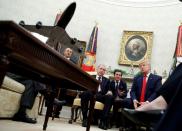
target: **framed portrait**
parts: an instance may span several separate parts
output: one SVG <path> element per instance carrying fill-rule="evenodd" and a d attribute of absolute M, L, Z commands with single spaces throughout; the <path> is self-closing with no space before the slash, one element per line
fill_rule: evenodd
<path fill-rule="evenodd" d="M 119 64 L 122 65 L 131 65 L 138 66 L 140 62 L 144 60 L 145 59 L 149 59 L 151 58 L 152 46 L 153 32 L 137 31 L 125 31 L 124 30 L 123 35 L 121 42 L 121 47 L 119 60 Z"/>

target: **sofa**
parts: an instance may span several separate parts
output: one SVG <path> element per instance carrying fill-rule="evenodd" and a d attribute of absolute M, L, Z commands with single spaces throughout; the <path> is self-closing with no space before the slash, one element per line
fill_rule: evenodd
<path fill-rule="evenodd" d="M 25 86 L 22 84 L 6 76 L 5 75 L 2 86 L 0 88 L 0 118 L 12 118 L 17 111 L 18 111 L 20 103 L 21 96 L 25 89 Z M 27 110 L 27 115 L 31 118 L 32 118 L 36 119 L 38 116 L 39 98 L 39 95 L 38 95 L 32 108 Z"/>

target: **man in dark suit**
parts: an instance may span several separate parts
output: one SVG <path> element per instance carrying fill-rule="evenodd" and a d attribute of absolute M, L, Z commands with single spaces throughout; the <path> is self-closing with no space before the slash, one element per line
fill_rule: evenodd
<path fill-rule="evenodd" d="M 59 100 L 61 101 L 65 101 L 65 103 L 66 103 L 65 99 L 66 100 L 68 101 L 66 102 L 73 101 L 74 97 L 73 97 L 66 95 L 67 93 L 67 89 L 63 86 L 68 84 L 65 83 L 65 81 L 62 81 L 62 87 L 60 91 L 60 93 L 58 97 Z M 65 48 L 62 54 L 63 54 L 64 58 L 70 61 L 75 64 L 77 64 L 78 60 L 74 59 L 73 54 L 73 50 L 71 48 L 67 47 L 68 48 Z M 56 106 L 55 104 L 54 108 L 55 106 L 54 111 L 54 117 L 59 118 L 60 113 L 62 109 L 62 106 Z"/>
<path fill-rule="evenodd" d="M 101 114 L 99 125 L 99 128 L 103 129 L 107 129 L 107 127 L 106 123 L 108 118 L 109 112 L 111 108 L 113 99 L 111 95 L 107 95 L 107 93 L 109 89 L 110 80 L 105 77 L 104 76 L 106 69 L 105 65 L 100 64 L 97 69 L 97 72 L 96 79 L 100 81 L 100 84 L 98 88 L 98 93 L 97 91 L 95 98 L 96 96 L 96 101 L 102 102 L 104 104 L 104 108 Z M 92 92 L 88 91 L 86 91 L 81 94 L 80 93 L 81 102 L 81 106 L 83 117 L 83 121 L 82 126 L 85 127 L 87 126 L 88 105 L 90 100 L 93 96 Z"/>
<path fill-rule="evenodd" d="M 119 116 L 118 109 L 122 107 L 121 106 L 120 104 L 123 99 L 126 98 L 127 94 L 127 86 L 126 81 L 125 83 L 122 79 L 122 71 L 118 69 L 114 70 L 114 80 L 112 80 L 110 84 L 110 88 L 111 94 L 112 94 L 114 99 L 113 108 L 113 114 L 111 122 L 111 125 L 117 124 L 116 125 L 117 128 L 120 124 L 120 119 L 119 119 L 120 117 Z"/>
<path fill-rule="evenodd" d="M 33 119 L 28 117 L 26 113 L 26 109 L 30 109 L 32 108 L 36 97 L 38 93 L 38 92 L 44 95 L 46 99 L 47 98 L 48 98 L 46 87 L 45 85 L 39 82 L 33 80 L 29 80 L 29 79 L 15 74 L 9 73 L 7 73 L 7 77 L 8 76 L 17 81 L 21 83 L 25 86 L 25 90 L 22 95 L 21 98 L 20 103 L 20 107 L 17 113 L 14 115 L 13 120 L 16 121 L 20 121 L 28 123 L 33 123 L 33 124 L 37 122 L 38 121 L 34 120 Z M 62 104 L 63 106 L 66 102 L 62 99 L 61 99 L 62 101 L 59 100 L 55 98 L 54 101 L 54 106 L 58 107 L 56 109 L 55 117 L 59 117 L 60 110 L 62 109 Z M 70 58 L 72 54 L 72 49 L 68 48 L 66 48 L 63 55 L 66 59 L 70 59 Z M 65 93 L 61 93 L 63 94 L 66 94 L 65 91 L 66 90 L 61 91 Z M 48 100 L 45 101 L 48 102 Z"/>
<path fill-rule="evenodd" d="M 130 93 L 130 97 L 132 98 L 126 98 L 121 104 L 123 108 L 137 109 L 140 106 L 142 106 L 149 103 L 157 97 L 157 91 L 162 85 L 162 77 L 157 75 L 152 74 L 150 71 L 150 69 L 151 69 L 149 60 L 143 60 L 139 65 L 139 66 L 141 73 L 135 77 L 134 76 L 133 82 Z M 132 123 L 128 124 L 130 122 L 125 122 L 128 126 L 131 126 Z M 125 124 L 124 126 L 126 126 Z"/>
<path fill-rule="evenodd" d="M 158 110 L 166 110 L 165 113 L 157 126 L 154 131 L 181 131 L 182 112 L 182 71 L 182 63 L 177 66 L 177 67 L 174 71 L 169 77 L 159 90 L 157 91 L 158 97 L 154 100 L 148 104 L 142 106 L 136 109 L 139 111 Z"/>
<path fill-rule="evenodd" d="M 19 109 L 15 115 L 14 115 L 12 119 L 15 121 L 19 121 L 29 123 L 35 124 L 37 121 L 33 119 L 28 117 L 26 113 L 26 110 L 32 108 L 35 101 L 35 99 L 38 93 L 44 94 L 45 98 L 48 98 L 47 90 L 45 85 L 39 82 L 33 80 L 29 80 L 29 79 L 22 76 L 8 72 L 6 75 L 11 78 L 21 83 L 25 86 L 25 89 L 21 97 L 20 101 L 20 105 Z M 65 103 L 56 99 L 54 101 L 55 106 L 56 105 L 60 106 Z"/>
<path fill-rule="evenodd" d="M 73 50 L 70 48 L 65 48 L 63 54 L 64 57 L 69 60 L 75 64 L 77 64 L 78 60 L 74 58 L 76 57 L 73 57 Z"/>
<path fill-rule="evenodd" d="M 131 89 L 131 93 L 130 91 L 131 98 L 133 105 L 134 108 L 136 109 L 138 106 L 146 104 L 150 102 L 156 98 L 157 96 L 156 92 L 162 85 L 162 77 L 154 74 L 150 73 L 150 64 L 148 60 L 143 60 L 139 65 L 140 71 L 141 69 L 141 74 L 136 76 L 133 81 L 133 83 Z"/>

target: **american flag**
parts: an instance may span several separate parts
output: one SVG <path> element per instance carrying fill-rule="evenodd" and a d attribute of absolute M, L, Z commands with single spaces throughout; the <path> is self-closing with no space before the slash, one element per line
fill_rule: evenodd
<path fill-rule="evenodd" d="M 89 43 L 87 49 L 85 53 L 85 57 L 83 61 L 82 68 L 84 71 L 88 71 L 91 72 L 95 71 L 96 56 L 97 44 L 98 29 L 97 24 L 96 24 L 93 29 L 90 37 Z"/>
<path fill-rule="evenodd" d="M 61 17 L 62 13 L 61 9 L 59 13 L 57 13 L 54 23 L 54 26 L 56 26 L 58 22 Z"/>
<path fill-rule="evenodd" d="M 178 31 L 177 46 L 176 44 L 175 56 L 177 60 L 177 62 L 182 62 L 182 25 L 180 25 Z"/>
<path fill-rule="evenodd" d="M 92 33 L 90 37 L 89 44 L 88 45 L 87 52 L 90 52 L 96 54 L 97 42 L 97 40 L 98 28 L 96 25 L 93 29 Z"/>
<path fill-rule="evenodd" d="M 174 55 L 174 59 L 172 60 L 174 60 L 170 70 L 169 75 L 171 74 L 179 63 L 182 63 L 182 25 L 180 25 L 178 29 L 178 33 L 176 47 Z"/>

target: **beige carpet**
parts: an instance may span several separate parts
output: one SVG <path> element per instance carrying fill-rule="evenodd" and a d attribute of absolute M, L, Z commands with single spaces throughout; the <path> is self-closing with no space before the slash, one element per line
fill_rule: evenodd
<path fill-rule="evenodd" d="M 34 124 L 29 124 L 21 122 L 17 122 L 10 120 L 0 120 L 0 131 L 42 131 L 43 128 L 44 116 L 39 116 L 38 119 L 38 123 Z M 48 126 L 46 130 L 49 131 L 86 131 L 86 128 L 82 127 L 80 122 L 77 122 L 72 124 L 68 124 L 68 119 L 63 118 L 57 119 L 57 118 L 54 120 L 49 119 L 49 121 Z M 102 131 L 104 130 L 100 129 L 96 126 L 91 126 L 90 131 Z M 108 129 L 107 131 L 118 131 L 118 128 Z"/>
<path fill-rule="evenodd" d="M 66 111 L 71 111 L 66 108 L 65 107 L 65 111 L 63 108 L 62 114 L 60 119 L 56 118 L 53 121 L 50 117 L 49 120 L 49 122 L 46 131 L 86 131 L 86 128 L 82 127 L 80 121 L 76 121 L 78 122 L 72 124 L 68 124 L 69 116 L 71 115 Z M 0 131 L 43 131 L 43 128 L 44 116 L 38 116 L 37 123 L 35 124 L 30 124 L 22 122 L 18 122 L 10 120 L 0 120 Z M 91 125 L 90 131 L 105 131 L 101 129 L 100 129 L 96 126 Z M 106 131 L 117 131 L 120 129 L 116 128 L 111 128 L 113 129 L 109 129 Z"/>

